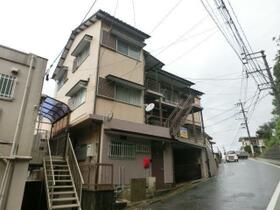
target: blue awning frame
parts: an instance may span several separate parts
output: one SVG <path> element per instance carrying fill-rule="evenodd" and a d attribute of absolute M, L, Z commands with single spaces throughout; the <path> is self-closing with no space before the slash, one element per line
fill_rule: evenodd
<path fill-rule="evenodd" d="M 48 119 L 53 124 L 61 119 L 71 113 L 71 110 L 68 105 L 58 100 L 46 95 L 42 95 L 41 98 L 40 106 L 38 112 L 39 115 L 44 117 Z"/>

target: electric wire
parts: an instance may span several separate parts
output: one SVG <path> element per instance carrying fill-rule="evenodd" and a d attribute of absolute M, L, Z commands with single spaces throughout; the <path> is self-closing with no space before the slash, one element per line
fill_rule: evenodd
<path fill-rule="evenodd" d="M 48 79 L 51 70 L 53 66 L 56 62 L 61 56 L 64 51 L 65 47 L 64 47 L 55 58 L 49 67 L 46 71 L 45 74 L 47 82 L 49 78 Z M 97 0 L 94 0 L 94 1 L 87 12 L 86 13 L 84 17 L 81 22 L 81 24 L 82 24 L 90 12 L 94 6 L 96 4 Z"/>
<path fill-rule="evenodd" d="M 133 16 L 134 27 L 136 27 L 136 16 L 135 11 L 134 0 L 131 0 L 132 4 Z"/>
<path fill-rule="evenodd" d="M 115 17 L 116 15 L 116 14 L 118 7 L 119 2 L 120 1 L 116 0 L 116 3 L 115 8 L 113 14 Z"/>
<path fill-rule="evenodd" d="M 193 38 L 195 38 L 202 35 L 205 35 L 205 33 L 210 32 L 218 29 L 215 27 L 208 29 L 189 36 L 183 39 L 179 40 L 175 43 L 174 42 L 173 46 L 181 43 L 182 42 L 188 41 L 192 39 Z M 149 50 L 149 52 L 154 52 L 154 53 L 163 49 L 167 47 L 168 47 L 169 43 L 168 45 L 166 45 L 159 47 L 158 48 Z"/>
<path fill-rule="evenodd" d="M 211 34 L 201 41 L 191 48 L 184 52 L 180 55 L 174 59 L 170 61 L 170 62 L 165 65 L 168 66 L 169 66 L 174 63 L 178 60 L 182 58 L 187 54 L 188 54 L 196 49 L 205 42 L 213 36 L 216 32 L 215 32 Z"/>
<path fill-rule="evenodd" d="M 166 47 L 161 50 L 156 54 L 157 56 L 162 53 L 169 48 L 177 43 L 184 37 L 192 31 L 201 24 L 202 24 L 205 19 L 206 21 L 206 17 L 204 17 L 202 18 L 190 28 L 183 32 L 183 34 L 182 34 L 176 39 L 166 46 Z"/>
<path fill-rule="evenodd" d="M 169 17 L 176 8 L 181 4 L 182 0 L 179 0 L 167 13 L 157 24 L 153 27 L 150 33 L 151 34 L 164 22 L 167 18 L 168 17 Z"/>
<path fill-rule="evenodd" d="M 211 13 L 209 9 L 208 10 L 207 6 L 203 0 L 200 0 L 205 9 L 210 17 L 214 22 L 224 37 L 227 42 L 235 53 L 241 62 L 242 62 L 242 60 L 238 52 L 234 47 L 230 41 L 229 40 L 225 33 L 222 29 L 221 27 L 215 18 Z"/>
<path fill-rule="evenodd" d="M 88 15 L 90 13 L 97 1 L 98 0 L 94 0 L 94 1 L 85 15 L 81 22 L 81 24 L 84 22 Z"/>

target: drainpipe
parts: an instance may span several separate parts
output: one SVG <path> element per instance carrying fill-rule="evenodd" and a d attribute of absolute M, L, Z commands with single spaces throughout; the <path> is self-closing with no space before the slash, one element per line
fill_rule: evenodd
<path fill-rule="evenodd" d="M 0 188 L 0 210 L 4 210 L 5 208 L 6 201 L 5 201 L 4 197 L 6 198 L 8 193 L 9 185 L 12 180 L 11 179 L 12 170 L 14 165 L 13 162 L 16 156 L 18 143 L 19 139 L 19 136 L 21 132 L 23 124 L 23 120 L 26 108 L 28 96 L 29 96 L 29 92 L 31 85 L 32 80 L 34 59 L 34 55 L 31 55 L 31 58 L 28 72 L 27 81 L 25 87 L 22 101 L 20 109 L 19 116 L 17 122 L 14 136 L 12 146 L 8 160 L 5 170 Z"/>

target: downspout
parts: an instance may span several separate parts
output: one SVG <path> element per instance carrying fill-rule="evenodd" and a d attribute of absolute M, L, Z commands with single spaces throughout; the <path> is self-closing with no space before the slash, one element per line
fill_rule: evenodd
<path fill-rule="evenodd" d="M 99 72 L 100 64 L 101 44 L 102 28 L 102 21 L 101 23 L 99 37 L 99 46 L 97 62 L 96 77 L 95 84 L 96 82 L 95 89 L 95 93 L 94 101 L 93 114 L 96 114 L 96 108 L 97 94 L 99 83 Z M 101 149 L 103 142 L 103 138 L 102 140 L 103 134 L 102 130 L 103 128 L 103 123 L 105 122 L 102 122 L 100 126 L 99 140 L 98 149 L 97 160 L 97 164 L 99 164 L 100 163 L 102 159 L 101 154 Z M 100 171 L 98 167 L 97 166 L 97 170 L 95 179 L 95 183 L 98 184 L 99 180 L 99 175 Z"/>
<path fill-rule="evenodd" d="M 96 114 L 96 98 L 98 89 L 99 81 L 99 73 L 100 63 L 101 43 L 102 27 L 102 23 L 101 21 L 101 25 L 99 37 L 99 45 L 98 54 L 97 63 L 96 74 L 96 78 L 95 82 L 96 84 L 95 86 L 94 101 L 93 114 Z"/>
<path fill-rule="evenodd" d="M 18 147 L 17 149 L 19 138 L 19 136 L 22 130 L 24 114 L 26 109 L 27 101 L 29 94 L 32 80 L 34 59 L 35 55 L 31 55 L 31 58 L 28 73 L 27 80 L 24 91 L 22 102 L 20 109 L 19 116 L 17 122 L 14 136 L 11 150 L 5 170 L 1 184 L 0 191 L 0 210 L 4 210 L 5 205 L 6 203 L 4 199 L 4 197 L 6 197 L 8 193 L 8 185 L 9 185 L 11 181 L 11 177 L 13 162 L 17 152 Z"/>

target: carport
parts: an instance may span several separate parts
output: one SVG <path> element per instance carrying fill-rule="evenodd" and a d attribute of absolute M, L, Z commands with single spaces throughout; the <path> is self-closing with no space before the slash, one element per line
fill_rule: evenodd
<path fill-rule="evenodd" d="M 175 183 L 185 182 L 187 181 L 199 179 L 202 177 L 202 168 L 201 164 L 202 164 L 201 158 L 202 148 L 197 147 L 183 143 L 178 142 L 178 143 L 171 145 L 173 146 L 173 150 L 174 172 L 174 179 Z"/>

